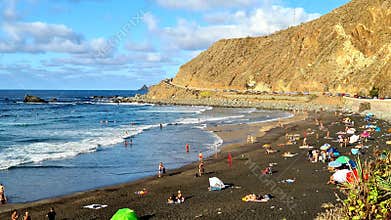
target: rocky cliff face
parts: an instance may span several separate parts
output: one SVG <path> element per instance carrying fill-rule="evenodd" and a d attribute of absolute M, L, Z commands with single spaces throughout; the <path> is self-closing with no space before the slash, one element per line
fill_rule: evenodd
<path fill-rule="evenodd" d="M 349 3 L 316 20 L 263 37 L 232 39 L 224 39 L 217 42 L 194 59 L 180 67 L 178 74 L 173 80 L 174 84 L 191 88 L 246 89 L 251 89 L 259 91 L 317 91 L 344 92 L 354 94 L 359 93 L 368 94 L 373 87 L 378 87 L 382 96 L 391 96 L 391 0 L 354 0 Z M 164 94 L 164 86 L 156 86 L 152 91 L 160 90 Z"/>

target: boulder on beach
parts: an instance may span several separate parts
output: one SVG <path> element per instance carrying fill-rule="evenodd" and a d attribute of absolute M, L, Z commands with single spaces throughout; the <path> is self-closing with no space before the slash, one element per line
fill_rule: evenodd
<path fill-rule="evenodd" d="M 25 95 L 24 100 L 23 102 L 28 103 L 49 103 L 46 100 L 42 99 L 39 97 L 31 95 Z"/>

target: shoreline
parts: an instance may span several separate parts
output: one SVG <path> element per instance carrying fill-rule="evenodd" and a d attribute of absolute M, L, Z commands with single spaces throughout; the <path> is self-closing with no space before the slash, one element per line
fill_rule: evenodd
<path fill-rule="evenodd" d="M 16 203 L 12 203 L 0 206 L 0 216 L 14 209 L 20 210 L 29 209 L 56 203 L 61 203 L 65 201 L 77 198 L 89 197 L 93 194 L 105 191 L 109 191 L 127 187 L 133 187 L 137 185 L 156 180 L 156 175 L 153 175 L 127 182 L 92 189 L 58 196 L 28 202 Z M 227 136 L 221 137 L 221 132 L 230 132 L 234 126 L 237 129 L 243 129 L 244 127 L 256 129 L 251 131 L 251 135 L 255 135 L 257 139 L 261 138 L 269 131 L 274 128 L 278 127 L 279 120 L 283 124 L 287 124 L 304 120 L 297 115 L 293 115 L 282 119 L 274 119 L 270 121 L 260 122 L 248 124 L 221 125 L 214 127 L 207 127 L 205 130 L 213 133 L 223 140 L 223 144 L 219 148 L 218 154 L 224 154 L 235 149 L 248 144 L 244 141 L 246 137 L 240 137 L 244 140 L 238 143 L 230 144 L 232 136 Z M 171 170 L 166 174 L 170 176 L 176 175 L 177 173 L 188 172 L 198 166 L 198 161 L 196 161 L 175 169 Z M 217 159 L 213 155 L 209 155 L 204 161 L 214 163 L 220 162 L 224 159 L 221 158 Z M 214 128 L 218 128 L 221 130 L 217 132 Z"/>

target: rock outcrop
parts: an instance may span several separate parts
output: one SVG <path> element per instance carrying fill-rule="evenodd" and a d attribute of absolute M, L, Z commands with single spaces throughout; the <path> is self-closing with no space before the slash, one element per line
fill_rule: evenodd
<path fill-rule="evenodd" d="M 47 101 L 36 96 L 30 95 L 25 95 L 24 100 L 23 102 L 28 103 L 48 103 Z"/>
<path fill-rule="evenodd" d="M 189 62 L 183 65 L 171 83 L 186 88 L 213 89 L 229 89 L 267 91 L 337 92 L 368 95 L 371 88 L 379 88 L 379 96 L 391 96 L 391 0 L 353 0 L 347 4 L 313 21 L 309 22 L 277 32 L 269 36 L 219 40 L 208 49 Z M 159 94 L 164 95 L 166 91 L 172 96 L 176 96 L 162 83 L 150 89 L 154 97 L 159 98 Z"/>

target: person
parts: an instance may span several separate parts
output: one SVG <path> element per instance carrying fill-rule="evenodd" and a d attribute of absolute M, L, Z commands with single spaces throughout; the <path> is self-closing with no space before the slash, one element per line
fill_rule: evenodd
<path fill-rule="evenodd" d="M 163 126 L 160 122 L 160 128 L 162 131 Z"/>
<path fill-rule="evenodd" d="M 199 176 L 202 176 L 203 175 L 205 170 L 204 169 L 204 164 L 202 160 L 199 164 L 198 168 L 199 172 Z"/>
<path fill-rule="evenodd" d="M 128 145 L 128 141 L 126 139 L 124 142 L 125 147 L 129 146 Z"/>
<path fill-rule="evenodd" d="M 159 163 L 158 174 L 159 179 L 162 175 L 163 174 L 165 174 L 165 168 L 162 162 Z"/>
<path fill-rule="evenodd" d="M 178 190 L 178 193 L 176 197 L 176 203 L 182 203 L 186 200 L 185 199 L 182 194 L 180 190 Z"/>
<path fill-rule="evenodd" d="M 307 137 L 304 137 L 303 140 L 303 142 L 302 146 L 307 146 Z"/>
<path fill-rule="evenodd" d="M 270 166 L 268 167 L 266 167 L 262 172 L 263 175 L 271 175 L 272 173 L 272 167 Z"/>
<path fill-rule="evenodd" d="M 185 148 L 186 146 L 186 152 L 189 153 L 189 144 L 186 144 Z"/>
<path fill-rule="evenodd" d="M 175 202 L 175 195 L 174 194 L 168 198 L 167 203 L 170 204 L 174 204 Z"/>
<path fill-rule="evenodd" d="M 229 167 L 232 167 L 232 157 L 231 153 L 228 153 L 228 161 Z"/>
<path fill-rule="evenodd" d="M 31 218 L 28 211 L 26 209 L 24 216 L 23 215 L 23 220 L 31 220 Z"/>
<path fill-rule="evenodd" d="M 6 204 L 7 200 L 5 194 L 5 189 L 3 185 L 4 184 L 0 184 L 0 204 Z"/>
<path fill-rule="evenodd" d="M 51 207 L 49 212 L 48 212 L 46 216 L 48 217 L 48 220 L 55 220 L 56 214 L 56 213 L 53 207 Z"/>
<path fill-rule="evenodd" d="M 199 152 L 199 161 L 203 161 L 203 156 L 202 152 Z"/>
<path fill-rule="evenodd" d="M 11 213 L 11 220 L 18 220 L 19 216 L 18 212 L 16 211 L 18 210 L 12 210 Z"/>

